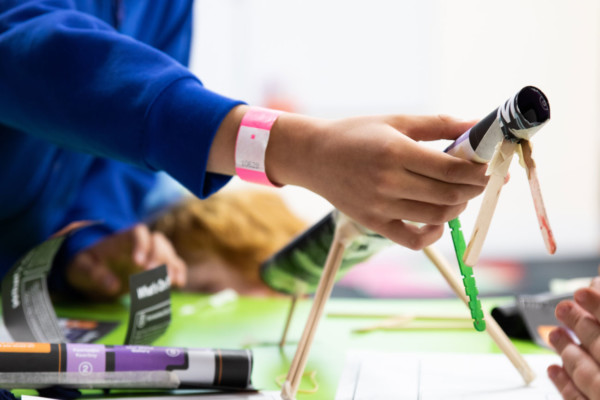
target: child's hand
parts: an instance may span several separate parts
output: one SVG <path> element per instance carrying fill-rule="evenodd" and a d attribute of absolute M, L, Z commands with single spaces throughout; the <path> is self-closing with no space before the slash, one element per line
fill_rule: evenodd
<path fill-rule="evenodd" d="M 576 344 L 564 329 L 558 328 L 551 332 L 550 341 L 562 359 L 564 366 L 553 365 L 548 368 L 548 375 L 562 395 L 564 399 L 585 399 L 596 400 L 600 398 L 600 278 L 596 277 L 589 288 L 580 289 L 574 293 L 574 301 L 564 301 L 558 304 L 555 312 L 557 319 L 574 332 L 582 344 Z"/>
<path fill-rule="evenodd" d="M 170 242 L 163 234 L 156 232 L 151 232 L 146 225 L 139 224 L 128 230 L 119 232 L 107 237 L 93 246 L 78 253 L 67 267 L 66 275 L 69 283 L 75 288 L 93 299 L 102 300 L 114 299 L 128 291 L 129 275 L 166 264 L 172 284 L 176 287 L 182 287 L 186 282 L 187 271 L 186 266 L 182 259 L 178 256 Z"/>
<path fill-rule="evenodd" d="M 489 178 L 485 174 L 487 166 L 464 160 L 424 146 L 418 141 L 453 140 L 472 126 L 474 122 L 464 122 L 442 116 L 407 116 L 399 115 L 349 118 L 340 120 L 311 122 L 285 113 L 276 122 L 267 155 L 267 172 L 272 171 L 271 179 L 276 182 L 294 184 L 305 187 L 321 195 L 352 219 L 402 245 L 417 250 L 434 242 L 442 235 L 444 223 L 458 216 L 465 208 L 468 201 L 483 192 Z M 303 142 L 279 143 L 285 139 L 276 129 L 301 132 Z M 424 224 L 421 228 L 403 221 L 410 221 Z M 287 127 L 297 124 L 295 129 Z"/>

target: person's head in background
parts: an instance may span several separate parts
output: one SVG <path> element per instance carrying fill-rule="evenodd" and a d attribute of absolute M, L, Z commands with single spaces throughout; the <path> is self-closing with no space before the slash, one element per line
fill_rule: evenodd
<path fill-rule="evenodd" d="M 275 294 L 260 280 L 259 271 L 261 263 L 285 245 L 308 225 L 291 212 L 279 195 L 263 190 L 221 191 L 202 201 L 194 197 L 187 197 L 168 209 L 151 224 L 152 229 L 163 233 L 172 243 L 177 253 L 188 265 L 188 279 L 185 289 L 200 292 L 213 293 L 230 288 L 243 295 L 262 295 Z"/>

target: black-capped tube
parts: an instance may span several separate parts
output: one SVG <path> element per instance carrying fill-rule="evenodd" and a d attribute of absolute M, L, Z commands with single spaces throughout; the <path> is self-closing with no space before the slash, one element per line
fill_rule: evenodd
<path fill-rule="evenodd" d="M 449 154 L 465 159 L 482 163 L 486 163 L 490 161 L 493 155 L 496 145 L 505 138 L 512 141 L 529 140 L 550 118 L 550 109 L 548 101 L 543 92 L 534 86 L 526 86 L 500 106 L 462 135 L 452 144 L 445 151 Z"/>

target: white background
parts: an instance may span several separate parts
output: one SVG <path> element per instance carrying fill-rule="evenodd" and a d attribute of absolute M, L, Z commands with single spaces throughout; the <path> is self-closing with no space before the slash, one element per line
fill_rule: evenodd
<path fill-rule="evenodd" d="M 599 141 L 598 137 L 600 101 L 599 94 L 600 1 L 522 0 L 483 1 L 475 0 L 197 0 L 191 68 L 209 88 L 255 105 L 262 105 L 271 89 L 295 101 L 297 112 L 329 118 L 376 113 L 442 113 L 470 119 L 481 119 L 525 85 L 534 85 L 543 90 L 549 99 L 552 114 L 550 123 L 534 137 L 534 151 L 547 210 L 558 245 L 557 258 L 597 254 L 599 247 Z M 482 255 L 546 258 L 524 172 L 514 159 L 511 169 L 511 180 L 503 190 Z M 280 191 L 294 210 L 308 221 L 315 221 L 332 207 L 318 196 L 300 188 L 286 187 Z M 480 198 L 471 202 L 461 219 L 468 239 L 478 210 Z M 438 245 L 445 251 L 450 251 L 451 241 L 447 232 Z M 230 187 L 236 188 L 241 184 L 234 181 Z M 448 144 L 437 143 L 441 150 Z"/>

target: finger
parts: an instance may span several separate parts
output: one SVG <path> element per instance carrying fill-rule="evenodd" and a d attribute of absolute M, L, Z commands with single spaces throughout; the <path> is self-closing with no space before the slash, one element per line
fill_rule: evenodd
<path fill-rule="evenodd" d="M 580 341 L 583 348 L 588 350 L 593 358 L 600 361 L 600 325 L 595 317 L 589 313 L 584 309 L 571 301 L 561 301 L 556 307 L 555 313 L 558 320 L 560 321 L 573 331 Z M 579 298 L 584 297 L 586 289 L 579 291 Z"/>
<path fill-rule="evenodd" d="M 177 256 L 172 259 L 172 261 L 167 264 L 169 272 L 174 277 L 172 282 L 174 286 L 178 288 L 182 288 L 186 286 L 187 282 L 187 271 L 188 271 L 186 263 L 179 257 Z"/>
<path fill-rule="evenodd" d="M 133 244 L 132 251 L 132 258 L 137 265 L 143 267 L 147 267 L 149 263 L 150 253 L 152 244 L 151 241 L 151 232 L 145 224 L 136 224 L 131 230 Z"/>
<path fill-rule="evenodd" d="M 150 239 L 150 245 L 148 255 L 148 259 L 147 268 L 154 268 L 160 265 L 167 264 L 169 261 L 175 254 L 170 242 L 162 233 L 158 232 L 151 232 Z"/>
<path fill-rule="evenodd" d="M 387 121 L 392 126 L 415 140 L 429 141 L 443 139 L 453 140 L 459 137 L 463 133 L 469 130 L 477 121 L 467 121 L 461 120 L 445 115 L 421 116 L 410 116 L 398 115 L 388 117 Z"/>
<path fill-rule="evenodd" d="M 423 151 L 413 152 L 409 159 L 404 162 L 405 168 L 410 171 L 420 175 L 435 179 L 439 181 L 455 184 L 464 184 L 480 186 L 485 186 L 490 178 L 486 175 L 487 165 L 476 163 L 458 158 L 442 152 L 427 148 Z"/>
<path fill-rule="evenodd" d="M 393 197 L 397 197 L 429 203 L 444 205 L 457 205 L 468 201 L 482 193 L 485 189 L 484 185 L 457 184 L 449 183 L 418 174 L 413 173 L 409 173 L 402 176 L 402 182 L 394 182 L 389 185 L 390 191 L 389 195 Z"/>
<path fill-rule="evenodd" d="M 550 365 L 547 370 L 548 376 L 560 393 L 565 400 L 583 399 L 584 397 L 582 393 L 576 388 L 573 382 L 566 372 L 563 368 L 557 365 Z"/>
<path fill-rule="evenodd" d="M 159 266 L 166 263 L 165 247 L 159 235 L 155 232 L 150 232 L 150 242 L 148 250 L 147 259 L 145 265 L 145 269 L 151 269 Z"/>
<path fill-rule="evenodd" d="M 586 311 L 591 315 L 598 321 L 600 321 L 600 290 L 596 289 L 593 285 L 595 285 L 594 280 L 592 282 L 592 286 L 588 288 L 584 288 L 577 290 L 574 294 L 574 299 L 581 308 Z"/>
<path fill-rule="evenodd" d="M 572 339 L 569 335 L 565 330 L 565 329 L 561 327 L 557 327 L 550 332 L 549 337 L 550 344 L 551 344 L 559 355 L 567 346 L 571 344 L 575 344 Z"/>
<path fill-rule="evenodd" d="M 172 282 L 175 287 L 180 288 L 184 287 L 187 283 L 187 266 L 185 262 L 179 256 L 174 256 L 171 260 L 167 265 L 168 270 L 170 276 L 173 276 Z"/>
<path fill-rule="evenodd" d="M 109 298 L 120 294 L 122 286 L 119 280 L 106 265 L 100 262 L 90 253 L 85 251 L 77 255 L 67 268 L 67 281 L 76 289 L 92 297 L 102 297 Z"/>
<path fill-rule="evenodd" d="M 393 241 L 405 247 L 415 250 L 420 250 L 429 245 L 437 241 L 441 236 L 443 232 L 443 225 L 425 225 L 421 227 L 398 220 L 392 220 L 374 230 Z"/>
<path fill-rule="evenodd" d="M 380 215 L 385 216 L 389 218 L 393 218 L 434 225 L 442 225 L 460 215 L 465 209 L 467 205 L 466 201 L 456 205 L 440 205 L 411 200 L 402 199 L 388 204 L 388 206 L 379 210 Z"/>
<path fill-rule="evenodd" d="M 590 287 L 594 288 L 596 290 L 600 291 L 600 277 L 594 277 L 591 282 Z"/>
<path fill-rule="evenodd" d="M 152 242 L 149 258 L 150 262 L 149 264 L 151 269 L 161 265 L 166 265 L 168 273 L 172 283 L 176 287 L 182 287 L 185 285 L 187 278 L 187 268 L 185 262 L 178 256 L 171 243 L 161 232 L 153 232 L 151 235 L 151 244 Z"/>
<path fill-rule="evenodd" d="M 575 343 L 562 328 L 557 328 L 550 333 L 550 341 L 560 355 L 563 361 L 563 368 L 574 384 L 582 393 L 588 397 L 593 397 L 594 393 L 600 393 L 600 367 L 584 349 Z"/>

